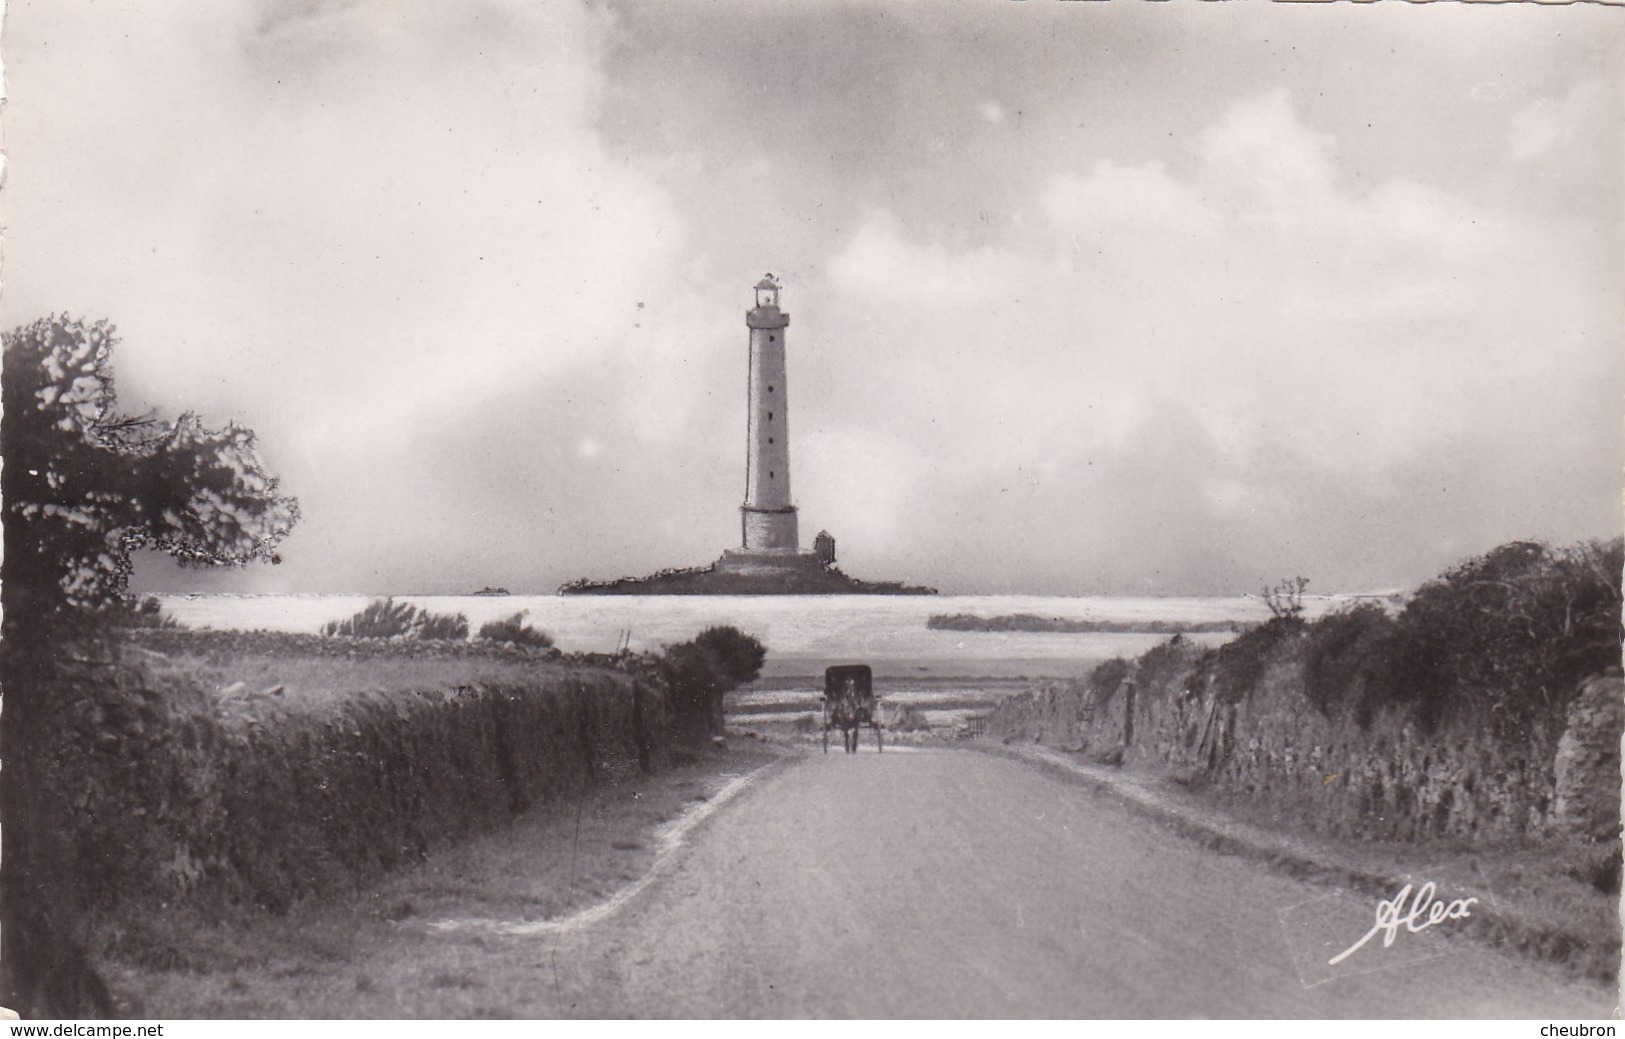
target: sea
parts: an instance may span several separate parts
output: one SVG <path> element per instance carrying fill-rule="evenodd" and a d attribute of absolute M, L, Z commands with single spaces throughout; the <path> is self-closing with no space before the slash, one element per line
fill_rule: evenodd
<path fill-rule="evenodd" d="M 1004 698 L 1045 680 L 1080 678 L 1106 659 L 1138 656 L 1172 636 L 1156 631 L 1081 632 L 961 631 L 929 628 L 931 616 L 964 614 L 990 618 L 1019 614 L 1120 624 L 1231 624 L 1241 627 L 1270 619 L 1269 607 L 1257 596 L 1202 597 L 904 596 L 718 596 L 402 595 L 394 598 L 438 614 L 465 614 L 473 631 L 489 621 L 523 614 L 527 623 L 550 634 L 564 652 L 654 651 L 690 639 L 712 625 L 731 625 L 759 639 L 768 650 L 760 679 L 726 698 L 729 723 L 767 729 L 815 717 L 825 666 L 863 662 L 873 669 L 877 691 L 892 713 L 912 706 L 937 731 L 957 729 Z M 329 594 L 255 595 L 210 593 L 158 595 L 165 612 L 188 628 L 318 633 L 325 623 L 350 617 L 379 597 Z M 1304 596 L 1304 615 L 1311 619 L 1363 596 Z M 1197 644 L 1216 647 L 1234 636 L 1233 630 L 1183 634 Z"/>
<path fill-rule="evenodd" d="M 482 623 L 522 613 L 529 624 L 549 633 L 565 652 L 653 651 L 691 638 L 709 626 L 731 624 L 761 640 L 768 650 L 763 683 L 818 674 L 831 663 L 868 663 L 879 677 L 924 679 L 967 678 L 1029 679 L 1080 676 L 1104 659 L 1141 654 L 1170 636 L 1155 632 L 985 632 L 930 629 L 927 622 L 935 614 L 962 614 L 991 617 L 1017 614 L 1129 624 L 1157 622 L 1250 624 L 1269 619 L 1269 609 L 1258 596 L 1201 597 L 907 596 L 599 596 L 509 595 L 427 596 L 406 595 L 395 598 L 436 613 L 463 613 L 476 631 Z M 186 627 L 317 633 L 324 623 L 350 617 L 377 597 L 361 595 L 170 594 L 158 596 L 165 611 Z M 1306 615 L 1313 616 L 1336 607 L 1342 596 L 1304 597 Z M 1200 644 L 1217 645 L 1234 635 L 1224 631 L 1186 634 Z"/>

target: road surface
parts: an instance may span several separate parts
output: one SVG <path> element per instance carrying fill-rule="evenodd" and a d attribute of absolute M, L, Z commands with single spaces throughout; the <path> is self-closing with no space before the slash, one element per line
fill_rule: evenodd
<path fill-rule="evenodd" d="M 1371 926 L 1373 901 L 1278 875 L 1258 863 L 1204 849 L 1094 791 L 1005 758 L 955 749 L 874 752 L 871 743 L 858 755 L 815 755 L 775 767 L 696 829 L 655 880 L 610 916 L 558 933 L 496 939 L 515 969 L 500 983 L 516 1016 L 835 1017 L 1363 1017 L 1459 1016 L 1593 1018 L 1612 1013 L 1612 991 L 1446 932 L 1449 920 L 1420 935 L 1400 931 L 1391 948 L 1373 940 L 1334 975 L 1323 964 L 1326 952 L 1353 944 Z"/>

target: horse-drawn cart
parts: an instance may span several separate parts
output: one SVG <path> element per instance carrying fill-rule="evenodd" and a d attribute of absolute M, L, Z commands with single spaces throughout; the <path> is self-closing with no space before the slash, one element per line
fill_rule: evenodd
<path fill-rule="evenodd" d="M 848 753 L 856 753 L 860 726 L 867 725 L 875 731 L 878 752 L 883 752 L 882 729 L 876 705 L 871 668 L 866 665 L 839 665 L 826 668 L 823 708 L 824 752 L 828 753 L 830 729 L 837 728 L 842 730 L 844 747 Z"/>

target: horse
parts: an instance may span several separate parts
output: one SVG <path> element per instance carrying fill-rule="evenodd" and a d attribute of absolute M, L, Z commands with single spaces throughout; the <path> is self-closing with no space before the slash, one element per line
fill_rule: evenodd
<path fill-rule="evenodd" d="M 857 749 L 859 728 L 863 720 L 863 705 L 854 679 L 848 677 L 844 681 L 839 693 L 828 706 L 828 721 L 826 725 L 826 750 L 828 729 L 832 725 L 842 730 L 844 748 L 849 753 L 855 753 Z"/>
<path fill-rule="evenodd" d="M 874 699 L 870 669 L 862 664 L 827 668 L 825 679 L 824 708 L 824 747 L 827 754 L 829 730 L 836 727 L 842 729 L 844 750 L 849 753 L 856 753 L 859 741 L 859 729 L 864 723 L 875 729 L 878 748 L 882 746 L 880 728 L 874 713 Z"/>

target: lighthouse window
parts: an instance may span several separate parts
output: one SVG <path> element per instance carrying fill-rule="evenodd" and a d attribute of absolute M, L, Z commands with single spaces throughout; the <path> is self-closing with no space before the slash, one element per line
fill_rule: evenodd
<path fill-rule="evenodd" d="M 770 437 L 767 442 L 771 444 L 774 443 L 774 438 Z"/>
<path fill-rule="evenodd" d="M 769 474 L 770 479 L 774 478 L 775 474 L 772 470 Z"/>
<path fill-rule="evenodd" d="M 770 342 L 774 342 L 776 341 L 776 337 L 774 335 L 770 334 L 769 339 Z"/>
<path fill-rule="evenodd" d="M 773 418 L 773 413 L 769 412 L 767 416 L 767 417 L 770 422 Z"/>
<path fill-rule="evenodd" d="M 767 388 L 769 393 L 770 393 L 774 392 L 774 388 L 771 384 Z"/>

